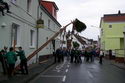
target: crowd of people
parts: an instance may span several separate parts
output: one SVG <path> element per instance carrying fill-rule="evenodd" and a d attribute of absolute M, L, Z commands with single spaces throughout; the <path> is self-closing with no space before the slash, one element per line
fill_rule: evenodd
<path fill-rule="evenodd" d="M 82 63 L 82 61 L 81 57 L 84 57 L 84 61 L 89 62 L 93 62 L 94 61 L 94 57 L 99 57 L 100 59 L 99 63 L 102 64 L 102 59 L 104 54 L 102 52 L 104 51 L 101 51 L 101 55 L 100 52 L 100 50 L 94 49 L 96 48 L 88 47 L 86 48 L 82 49 L 84 50 L 80 50 L 77 48 L 70 49 L 62 48 L 58 48 L 55 53 L 55 62 L 63 62 L 64 60 L 65 55 L 68 59 L 69 60 L 70 58 L 70 62 L 73 63 Z"/>
<path fill-rule="evenodd" d="M 17 62 L 17 57 L 21 58 L 20 59 L 20 69 L 22 74 L 28 74 L 27 61 L 24 50 L 23 51 L 22 47 L 18 47 L 18 50 L 16 50 L 12 47 L 9 48 L 9 52 L 8 49 L 6 46 L 0 51 L 0 62 L 2 63 L 3 73 L 4 74 L 6 75 L 7 73 L 8 77 L 12 77 L 13 76 L 15 72 L 14 73 L 15 66 L 16 60 Z"/>
<path fill-rule="evenodd" d="M 84 57 L 84 60 L 86 62 L 92 62 L 94 61 L 94 57 L 96 57 L 96 56 L 100 58 L 99 63 L 102 64 L 102 59 L 104 55 L 104 54 L 103 50 L 98 50 L 94 48 L 90 47 L 86 47 L 88 48 L 84 48 L 83 50 L 79 50 L 78 48 L 66 49 L 68 48 L 58 48 L 54 54 L 55 58 L 55 62 L 62 62 L 64 61 L 64 57 L 67 57 L 67 60 L 71 62 L 69 63 L 82 63 L 83 61 L 81 58 L 82 57 Z M 25 53 L 23 49 L 21 48 L 23 47 L 18 47 L 18 50 L 16 50 L 12 47 L 9 48 L 9 52 L 8 49 L 6 46 L 0 51 L 0 61 L 2 65 L 3 71 L 3 73 L 9 75 L 7 76 L 12 77 L 14 74 L 15 64 L 17 60 L 17 57 L 19 57 L 20 61 L 20 69 L 22 74 L 28 74 L 27 59 L 25 55 Z"/>

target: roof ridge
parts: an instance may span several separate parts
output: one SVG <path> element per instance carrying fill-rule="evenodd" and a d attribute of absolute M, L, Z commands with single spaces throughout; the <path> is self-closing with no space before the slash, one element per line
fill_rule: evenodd
<path fill-rule="evenodd" d="M 120 13 L 122 14 L 105 14 L 104 17 L 107 16 L 125 16 L 125 13 Z"/>

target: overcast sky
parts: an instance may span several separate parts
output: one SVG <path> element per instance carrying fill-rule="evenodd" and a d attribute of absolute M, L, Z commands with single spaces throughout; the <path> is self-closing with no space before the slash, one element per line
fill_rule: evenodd
<path fill-rule="evenodd" d="M 99 31 L 98 27 L 99 27 L 101 16 L 102 18 L 104 14 L 114 14 L 118 13 L 118 10 L 121 10 L 121 13 L 125 13 L 125 0 L 48 0 L 50 1 L 54 1 L 57 5 L 59 9 L 58 13 L 56 14 L 58 14 L 58 18 L 57 18 L 61 25 L 64 26 L 76 18 L 77 18 L 81 21 L 85 23 L 87 25 L 87 29 L 80 34 L 81 35 L 87 38 L 97 40 L 98 38 L 99 33 L 100 35 Z M 91 27 L 91 26 L 95 26 L 96 27 Z M 69 28 L 71 28 L 70 26 Z"/>

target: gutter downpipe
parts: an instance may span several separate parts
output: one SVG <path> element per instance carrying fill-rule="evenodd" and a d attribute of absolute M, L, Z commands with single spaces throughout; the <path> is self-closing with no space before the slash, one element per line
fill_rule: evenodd
<path fill-rule="evenodd" d="M 36 28 L 36 49 L 38 49 L 39 43 L 39 28 Z M 38 4 L 37 11 L 37 21 L 39 18 L 39 12 L 40 4 L 40 0 L 38 0 Z M 36 63 L 38 63 L 38 52 L 36 55 Z"/>
<path fill-rule="evenodd" d="M 124 32 L 123 30 L 124 38 L 124 64 L 125 62 L 125 26 L 124 28 Z"/>

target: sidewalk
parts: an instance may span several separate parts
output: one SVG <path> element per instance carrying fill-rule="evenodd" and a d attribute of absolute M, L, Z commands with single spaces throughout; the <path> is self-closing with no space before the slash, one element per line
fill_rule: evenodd
<path fill-rule="evenodd" d="M 28 75 L 24 75 L 18 74 L 14 76 L 10 79 L 7 78 L 7 76 L 0 76 L 0 83 L 29 83 L 27 82 L 31 80 L 42 72 L 44 71 L 49 67 L 54 64 L 54 60 L 52 59 L 48 59 L 50 60 L 47 60 L 39 64 L 35 64 L 29 67 L 29 74 Z"/>
<path fill-rule="evenodd" d="M 111 61 L 111 64 L 121 69 L 124 69 L 125 71 L 125 63 L 120 63 L 113 61 Z"/>
<path fill-rule="evenodd" d="M 106 62 L 110 63 L 110 64 L 115 66 L 121 69 L 124 69 L 125 71 L 125 63 L 120 63 L 116 62 L 113 60 L 105 59 Z"/>
<path fill-rule="evenodd" d="M 121 69 L 124 69 L 125 71 L 125 63 L 120 63 L 113 61 L 115 60 L 110 60 L 106 58 L 104 58 L 104 63 L 113 65 Z M 98 58 L 97 57 L 97 59 L 98 59 Z"/>

